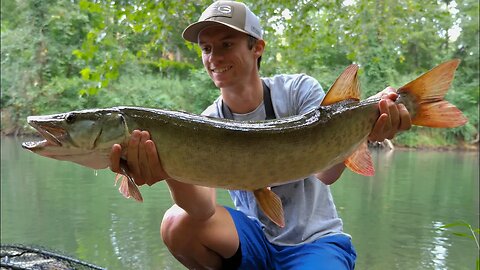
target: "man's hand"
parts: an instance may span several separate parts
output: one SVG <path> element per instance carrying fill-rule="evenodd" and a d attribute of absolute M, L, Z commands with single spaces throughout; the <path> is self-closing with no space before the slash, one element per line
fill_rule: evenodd
<path fill-rule="evenodd" d="M 398 132 L 407 130 L 411 128 L 411 121 L 409 112 L 403 104 L 396 104 L 394 101 L 397 99 L 398 95 L 392 87 L 388 87 L 373 97 L 381 98 L 378 104 L 380 113 L 380 116 L 377 120 L 373 129 L 368 138 L 371 141 L 376 141 L 380 142 L 386 139 L 393 139 Z"/>
<path fill-rule="evenodd" d="M 126 154 L 128 168 L 137 185 L 141 186 L 142 184 L 152 185 L 157 182 L 165 179 L 170 178 L 163 169 L 154 142 L 150 138 L 150 134 L 146 131 L 134 130 L 131 135 Z M 120 161 L 122 154 L 122 147 L 118 144 L 113 144 L 110 156 L 110 168 L 113 172 L 122 173 L 120 166 Z"/>

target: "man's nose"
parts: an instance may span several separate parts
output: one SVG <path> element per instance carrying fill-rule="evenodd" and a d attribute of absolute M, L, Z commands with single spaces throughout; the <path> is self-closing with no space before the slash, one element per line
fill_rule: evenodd
<path fill-rule="evenodd" d="M 213 48 L 209 56 L 209 58 L 210 62 L 214 62 L 216 61 L 223 60 L 224 56 L 224 51 L 220 48 Z"/>

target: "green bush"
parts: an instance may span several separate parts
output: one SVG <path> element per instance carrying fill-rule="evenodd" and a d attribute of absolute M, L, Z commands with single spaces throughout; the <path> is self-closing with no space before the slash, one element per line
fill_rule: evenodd
<path fill-rule="evenodd" d="M 171 78 L 177 78 L 179 77 L 184 78 L 188 76 L 190 72 L 194 67 L 192 64 L 184 62 L 180 62 L 161 58 L 155 61 L 151 60 L 140 62 L 147 66 L 149 70 L 153 73 L 159 73 L 162 77 Z"/>
<path fill-rule="evenodd" d="M 219 95 L 219 91 L 215 87 L 204 70 L 193 70 L 188 77 L 188 79 L 170 78 L 166 78 L 156 74 L 131 75 L 122 76 L 114 83 L 109 88 L 99 92 L 98 99 L 101 100 L 101 107 L 107 107 L 125 105 L 132 106 L 149 107 L 176 110 L 182 110 L 196 113 L 200 113 Z"/>

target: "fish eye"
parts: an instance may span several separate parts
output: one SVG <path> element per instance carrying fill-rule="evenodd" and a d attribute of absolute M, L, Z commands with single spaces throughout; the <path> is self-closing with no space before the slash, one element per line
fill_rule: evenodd
<path fill-rule="evenodd" d="M 65 118 L 65 119 L 67 123 L 71 123 L 75 121 L 75 115 L 71 113 L 70 113 L 66 115 Z"/>
<path fill-rule="evenodd" d="M 124 116 L 121 114 L 119 114 L 119 118 L 120 124 L 124 124 L 125 122 Z"/>

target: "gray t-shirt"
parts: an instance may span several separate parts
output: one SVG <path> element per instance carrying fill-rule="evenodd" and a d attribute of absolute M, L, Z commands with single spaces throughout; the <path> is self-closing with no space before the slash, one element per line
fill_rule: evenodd
<path fill-rule="evenodd" d="M 281 198 L 283 206 L 286 226 L 282 229 L 269 220 L 257 206 L 253 193 L 248 191 L 234 190 L 229 191 L 237 210 L 241 211 L 251 218 L 259 221 L 263 225 L 264 233 L 270 242 L 279 245 L 296 245 L 314 241 L 321 237 L 336 234 L 343 234 L 343 224 L 337 213 L 329 187 L 313 175 L 308 178 L 273 187 L 272 190 Z M 319 107 L 325 95 L 318 81 L 311 77 L 303 74 L 295 74 L 293 75 L 279 75 L 262 79 L 270 89 L 271 93 L 272 104 L 277 118 L 303 114 Z M 264 120 L 266 116 L 263 102 L 258 108 L 248 114 L 233 114 L 234 120 Z M 222 107 L 222 96 L 220 97 L 201 114 L 213 117 L 223 118 Z"/>

